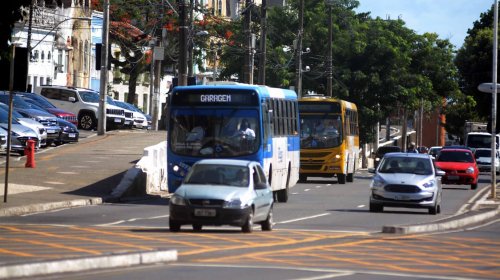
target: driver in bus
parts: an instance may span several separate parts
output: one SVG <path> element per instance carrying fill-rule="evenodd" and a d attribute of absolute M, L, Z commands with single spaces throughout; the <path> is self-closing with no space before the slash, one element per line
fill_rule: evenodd
<path fill-rule="evenodd" d="M 239 128 L 238 135 L 239 135 L 248 140 L 252 140 L 255 139 L 255 133 L 253 129 L 251 129 L 250 125 L 247 119 L 243 119 L 241 123 Z"/>

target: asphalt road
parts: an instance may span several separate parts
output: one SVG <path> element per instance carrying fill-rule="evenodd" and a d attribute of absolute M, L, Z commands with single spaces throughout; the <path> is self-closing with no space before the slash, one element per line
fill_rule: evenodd
<path fill-rule="evenodd" d="M 500 223 L 496 221 L 489 225 L 469 230 L 431 234 L 398 235 L 381 233 L 381 226 L 391 224 L 423 223 L 451 217 L 461 209 L 476 192 L 464 187 L 444 185 L 442 213 L 436 216 L 427 214 L 427 210 L 390 208 L 382 213 L 372 213 L 368 211 L 368 185 L 371 174 L 360 172 L 353 183 L 338 185 L 335 180 L 318 179 L 294 186 L 288 203 L 276 203 L 275 208 L 275 230 L 271 232 L 262 232 L 258 230 L 251 234 L 243 234 L 239 228 L 229 227 L 205 227 L 201 234 L 184 225 L 180 233 L 169 233 L 168 228 L 168 199 L 163 198 L 126 203 L 108 204 L 62 210 L 19 217 L 1 217 L 0 224 L 2 249 L 11 254 L 0 254 L 0 263 L 24 262 L 41 258 L 68 259 L 83 256 L 104 254 L 108 252 L 129 252 L 174 249 L 178 251 L 178 261 L 171 263 L 50 276 L 48 279 L 233 279 L 433 279 L 500 279 L 500 242 L 498 238 Z M 489 178 L 484 174 L 478 189 L 485 188 Z"/>

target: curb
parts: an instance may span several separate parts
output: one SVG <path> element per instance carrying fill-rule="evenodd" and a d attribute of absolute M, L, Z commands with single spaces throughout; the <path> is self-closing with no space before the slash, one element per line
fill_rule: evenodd
<path fill-rule="evenodd" d="M 496 209 L 465 217 L 461 218 L 452 219 L 448 221 L 443 221 L 434 223 L 415 225 L 401 226 L 397 225 L 391 226 L 392 225 L 382 227 L 382 233 L 405 234 L 421 233 L 443 231 L 459 229 L 469 225 L 476 224 L 485 220 L 490 219 L 500 214 L 500 207 L 497 207 Z"/>
<path fill-rule="evenodd" d="M 161 251 L 152 251 L 133 253 L 121 254 L 73 259 L 63 260 L 47 261 L 27 264 L 11 265 L 0 267 L 0 279 L 4 279 L 18 277 L 22 277 L 45 276 L 50 274 L 59 273 L 79 272 L 84 271 L 98 269 L 105 269 L 114 268 L 157 263 L 170 262 L 177 261 L 177 250 L 165 250 Z"/>
<path fill-rule="evenodd" d="M 46 203 L 30 204 L 30 205 L 10 207 L 2 209 L 0 209 L 0 217 L 9 216 L 15 216 L 35 213 L 39 212 L 43 212 L 52 210 L 68 208 L 84 206 L 102 204 L 105 198 L 97 197 L 91 197 L 86 199 L 80 199 L 63 201 Z"/>

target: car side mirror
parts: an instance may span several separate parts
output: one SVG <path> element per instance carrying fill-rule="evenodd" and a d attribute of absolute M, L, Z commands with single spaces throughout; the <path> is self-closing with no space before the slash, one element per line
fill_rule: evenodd
<path fill-rule="evenodd" d="M 68 97 L 68 101 L 75 103 L 76 102 L 76 98 L 74 97 Z"/>
<path fill-rule="evenodd" d="M 441 170 L 437 170 L 436 173 L 437 176 L 443 176 L 447 173 L 445 171 Z"/>
<path fill-rule="evenodd" d="M 261 190 L 269 188 L 267 187 L 269 186 L 265 183 L 259 182 L 260 183 L 256 183 L 255 186 L 255 190 Z"/>

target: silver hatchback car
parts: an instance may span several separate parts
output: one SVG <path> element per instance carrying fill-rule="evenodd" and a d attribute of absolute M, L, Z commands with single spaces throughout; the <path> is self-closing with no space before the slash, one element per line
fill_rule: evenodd
<path fill-rule="evenodd" d="M 170 198 L 169 207 L 169 231 L 178 232 L 183 224 L 191 224 L 194 231 L 200 231 L 203 225 L 229 225 L 241 227 L 243 232 L 252 232 L 254 223 L 260 223 L 263 231 L 271 231 L 273 224 L 273 194 L 262 168 L 258 162 L 241 160 L 219 159 L 207 159 L 199 161 L 192 166 L 181 185 Z"/>
<path fill-rule="evenodd" d="M 446 172 L 435 169 L 431 156 L 427 154 L 405 153 L 389 153 L 384 156 L 377 169 L 369 169 L 369 172 L 375 173 L 370 186 L 370 197 L 369 208 L 371 212 L 379 212 L 383 211 L 384 206 L 394 207 L 417 208 L 427 208 L 430 214 L 434 215 L 441 212 L 441 203 L 442 195 L 441 178 Z"/>

